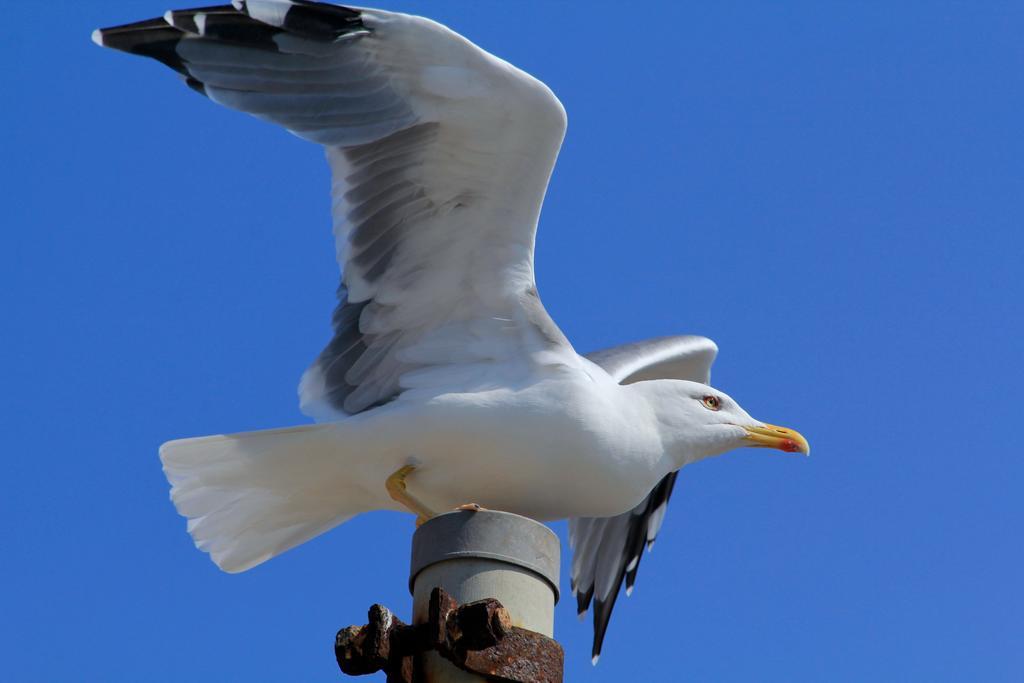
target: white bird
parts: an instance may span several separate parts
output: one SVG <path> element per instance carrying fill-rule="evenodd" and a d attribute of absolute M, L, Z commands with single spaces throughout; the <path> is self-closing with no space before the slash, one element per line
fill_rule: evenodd
<path fill-rule="evenodd" d="M 370 9 L 354 9 L 299 0 L 235 0 L 231 5 L 169 12 L 161 18 L 94 32 L 99 45 L 154 58 L 182 74 L 187 84 L 216 103 L 257 116 L 324 146 L 333 175 L 333 211 L 337 258 L 343 272 L 333 319 L 334 337 L 300 380 L 300 407 L 320 424 L 166 442 L 160 452 L 174 502 L 196 544 L 225 572 L 243 572 L 367 510 L 410 510 L 422 518 L 470 502 L 543 520 L 570 518 L 573 587 L 582 613 L 595 600 L 595 662 L 622 578 L 631 590 L 642 548 L 655 540 L 677 472 L 684 465 L 746 445 L 807 453 L 809 445 L 800 434 L 752 419 L 733 399 L 706 384 L 717 347 L 704 337 L 673 337 L 580 356 L 541 305 L 534 280 L 534 237 L 544 193 L 567 126 L 563 106 L 543 83 L 429 19 Z"/>

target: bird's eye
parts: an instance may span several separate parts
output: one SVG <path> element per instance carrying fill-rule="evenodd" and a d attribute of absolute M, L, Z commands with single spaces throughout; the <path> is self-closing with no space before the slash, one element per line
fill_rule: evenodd
<path fill-rule="evenodd" d="M 711 395 L 703 397 L 702 402 L 704 406 L 713 411 L 717 411 L 720 409 L 721 405 L 720 399 L 718 397 Z"/>

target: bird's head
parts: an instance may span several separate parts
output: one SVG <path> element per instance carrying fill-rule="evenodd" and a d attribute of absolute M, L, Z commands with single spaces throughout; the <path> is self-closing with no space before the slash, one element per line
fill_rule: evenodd
<path fill-rule="evenodd" d="M 771 448 L 787 452 L 809 454 L 810 448 L 806 439 L 797 431 L 765 423 L 753 418 L 733 399 L 722 391 L 701 383 L 681 380 L 652 380 L 631 385 L 642 390 L 654 409 L 668 454 L 682 465 L 742 447 L 756 447 Z"/>

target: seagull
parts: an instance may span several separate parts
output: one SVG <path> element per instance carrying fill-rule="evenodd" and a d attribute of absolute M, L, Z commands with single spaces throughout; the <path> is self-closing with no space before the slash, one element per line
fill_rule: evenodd
<path fill-rule="evenodd" d="M 664 337 L 580 356 L 548 314 L 537 293 L 533 254 L 540 209 L 568 121 L 562 104 L 545 84 L 430 19 L 373 9 L 358 9 L 301 0 L 236 0 L 228 5 L 167 12 L 163 17 L 95 31 L 92 40 L 104 47 L 153 58 L 179 73 L 188 86 L 218 104 L 256 116 L 324 147 L 332 173 L 333 227 L 341 278 L 331 340 L 300 379 L 300 408 L 316 422 L 296 427 L 170 441 L 159 450 L 174 502 L 198 548 L 226 572 L 243 572 L 366 511 L 409 510 L 421 520 L 470 503 L 546 521 L 569 518 L 573 590 L 582 616 L 593 601 L 595 664 L 621 584 L 632 591 L 642 551 L 655 541 L 681 467 L 746 445 L 809 454 L 808 442 L 798 432 L 757 421 L 728 395 L 708 385 L 716 344 L 698 336 Z"/>

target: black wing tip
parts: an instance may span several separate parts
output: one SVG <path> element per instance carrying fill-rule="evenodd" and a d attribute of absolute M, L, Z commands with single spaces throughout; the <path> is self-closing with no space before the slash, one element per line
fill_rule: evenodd
<path fill-rule="evenodd" d="M 283 28 L 287 30 L 321 40 L 336 40 L 352 33 L 369 30 L 363 25 L 361 13 L 351 8 L 314 2 L 300 2 L 293 0 L 293 5 L 284 16 Z"/>
<path fill-rule="evenodd" d="M 194 91 L 204 96 L 207 96 L 206 87 L 204 83 L 190 76 L 186 76 L 185 81 L 187 86 Z"/>
<path fill-rule="evenodd" d="M 195 18 L 195 14 L 187 14 L 180 11 L 168 11 L 164 16 L 164 21 L 173 27 L 185 32 L 193 34 L 198 34 L 200 30 Z"/>
<path fill-rule="evenodd" d="M 273 38 L 284 32 L 281 28 L 262 22 L 230 5 L 192 9 L 169 11 L 162 17 L 165 22 L 185 34 L 237 45 L 276 52 L 279 48 Z"/>
<path fill-rule="evenodd" d="M 244 0 L 234 0 L 231 4 L 168 11 L 162 17 L 94 30 L 91 35 L 92 41 L 100 46 L 157 60 L 185 77 L 186 85 L 200 94 L 206 95 L 206 85 L 189 73 L 188 66 L 177 50 L 179 42 L 187 37 L 214 40 L 262 50 L 279 51 L 274 38 L 281 33 L 291 33 L 303 38 L 320 41 L 335 41 L 349 35 L 361 35 L 371 32 L 362 22 L 360 12 L 350 8 L 302 0 L 286 0 L 290 5 L 278 27 L 252 16 Z"/>
<path fill-rule="evenodd" d="M 593 584 L 584 592 L 576 592 L 577 602 L 577 614 L 581 617 L 585 615 L 589 608 L 594 592 L 594 586 Z"/>
<path fill-rule="evenodd" d="M 211 15 L 240 15 L 239 11 L 231 5 L 220 5 L 201 8 L 170 10 L 163 15 L 163 19 L 166 23 L 187 33 L 198 35 L 202 33 L 203 26 Z"/>
<path fill-rule="evenodd" d="M 661 506 L 666 506 L 672 495 L 678 472 L 672 472 L 664 477 L 652 490 L 643 503 L 627 514 L 631 516 L 628 534 L 622 546 L 621 564 L 617 565 L 617 573 L 612 584 L 612 590 L 606 595 L 593 599 L 594 615 L 594 636 L 592 652 L 592 662 L 596 665 L 610 621 L 611 614 L 624 583 L 627 597 L 633 591 L 644 549 L 650 550 L 656 537 L 656 532 L 649 537 L 649 519 Z M 582 616 L 592 601 L 595 585 L 591 585 L 586 593 L 578 592 L 575 583 L 573 587 L 577 598 L 578 614 Z"/>
<path fill-rule="evenodd" d="M 361 12 L 351 8 L 302 0 L 285 0 L 290 4 L 279 23 L 271 24 L 252 14 L 244 0 L 234 0 L 231 4 L 169 11 L 161 17 L 95 30 L 91 38 L 97 45 L 156 59 L 184 74 L 184 65 L 176 50 L 177 42 L 187 34 L 253 47 L 277 51 L 278 47 L 273 38 L 282 33 L 290 33 L 303 38 L 324 42 L 333 42 L 348 36 L 358 36 L 372 32 L 363 22 Z"/>
<path fill-rule="evenodd" d="M 627 566 L 625 580 L 625 590 L 627 597 L 631 595 L 634 589 L 636 579 L 639 567 L 640 561 L 642 557 L 642 553 L 638 551 L 630 560 Z"/>
<path fill-rule="evenodd" d="M 601 654 L 603 643 L 610 621 L 611 614 L 618 596 L 617 588 L 606 600 L 594 600 L 594 636 L 592 650 L 592 662 L 595 666 Z"/>
<path fill-rule="evenodd" d="M 161 18 L 95 30 L 92 34 L 92 41 L 100 46 L 132 54 L 153 58 L 179 73 L 187 75 L 186 65 L 176 50 L 176 45 L 183 35 L 182 31 L 170 25 Z"/>
<path fill-rule="evenodd" d="M 352 34 L 368 33 L 370 30 L 363 24 L 361 12 L 352 8 L 307 0 L 285 0 L 289 6 L 277 27 L 291 33 L 314 40 L 331 42 Z M 247 0 L 232 0 L 231 6 L 236 10 L 252 17 Z"/>

